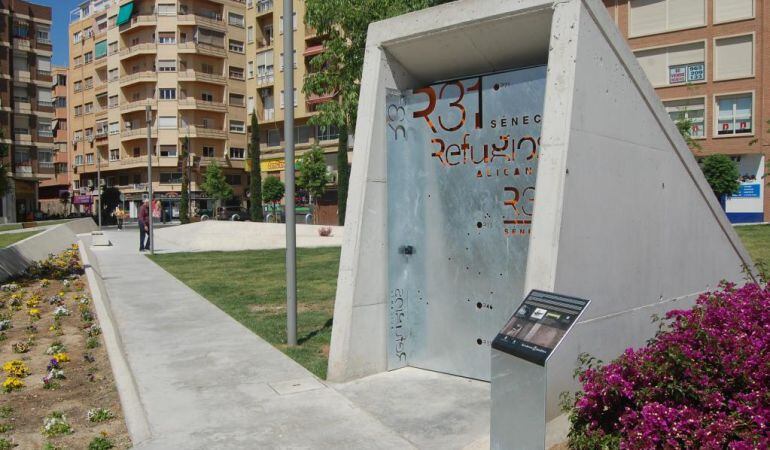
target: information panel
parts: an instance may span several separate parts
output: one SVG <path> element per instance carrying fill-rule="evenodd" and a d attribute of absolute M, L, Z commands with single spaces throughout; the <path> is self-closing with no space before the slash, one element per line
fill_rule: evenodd
<path fill-rule="evenodd" d="M 407 365 L 480 379 L 490 379 L 490 342 L 516 307 L 511 298 L 522 298 L 529 238 L 533 216 L 536 173 L 539 153 L 546 69 L 542 66 L 439 83 L 407 91 L 388 91 L 386 108 L 388 216 L 389 313 L 388 362 L 390 369 Z"/>
<path fill-rule="evenodd" d="M 493 341 L 492 347 L 496 349 L 521 358 L 539 365 L 544 366 L 547 359 L 589 303 L 588 300 L 535 290 L 533 290 L 524 300 L 502 330 Z"/>

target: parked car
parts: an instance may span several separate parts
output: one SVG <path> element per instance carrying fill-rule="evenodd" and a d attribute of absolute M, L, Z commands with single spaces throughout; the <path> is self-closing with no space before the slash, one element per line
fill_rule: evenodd
<path fill-rule="evenodd" d="M 239 207 L 225 207 L 220 209 L 220 211 L 216 218 L 219 220 L 244 221 L 249 218 L 249 212 L 245 208 Z"/>
<path fill-rule="evenodd" d="M 204 209 L 199 209 L 196 214 L 200 221 L 204 221 L 208 220 L 213 217 L 213 212 L 212 210 Z"/>

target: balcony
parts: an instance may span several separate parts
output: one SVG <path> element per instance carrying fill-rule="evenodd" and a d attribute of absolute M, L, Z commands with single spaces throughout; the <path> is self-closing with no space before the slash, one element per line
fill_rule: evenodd
<path fill-rule="evenodd" d="M 94 94 L 97 96 L 101 94 L 106 94 L 107 92 L 107 82 L 97 81 L 94 85 Z"/>
<path fill-rule="evenodd" d="M 146 106 L 150 106 L 153 110 L 157 109 L 155 99 L 150 98 L 146 99 L 132 101 L 121 105 L 120 108 L 121 113 L 127 113 L 146 110 Z"/>
<path fill-rule="evenodd" d="M 156 72 L 152 71 L 143 71 L 120 77 L 120 86 L 123 87 L 138 83 L 145 82 L 156 82 L 157 76 Z"/>
<path fill-rule="evenodd" d="M 31 72 L 27 69 L 25 70 L 14 70 L 13 73 L 13 78 L 15 81 L 22 82 L 31 82 L 32 80 Z"/>
<path fill-rule="evenodd" d="M 226 58 L 226 51 L 224 47 L 220 47 L 204 43 L 197 43 L 192 41 L 178 43 L 177 48 L 179 53 L 198 53 L 204 55 Z"/>
<path fill-rule="evenodd" d="M 153 42 L 149 43 L 142 43 L 134 45 L 120 51 L 119 55 L 121 59 L 124 59 L 139 55 L 146 54 L 155 54 L 157 51 L 157 44 Z"/>
<path fill-rule="evenodd" d="M 221 17 L 210 17 L 194 14 L 181 14 L 177 16 L 178 25 L 192 25 L 203 26 L 207 28 L 222 32 L 226 32 L 226 26 Z"/>
<path fill-rule="evenodd" d="M 142 127 L 144 128 L 140 128 L 132 130 L 126 130 L 121 133 L 121 141 L 125 142 L 126 141 L 134 140 L 139 139 L 146 139 L 147 135 L 147 127 Z M 151 137 L 156 139 L 157 135 L 157 130 L 153 129 L 151 131 Z"/>
<path fill-rule="evenodd" d="M 182 110 L 191 109 L 201 110 L 217 112 L 226 112 L 228 106 L 221 102 L 217 102 L 200 100 L 193 98 L 187 98 L 178 101 L 178 109 Z"/>
<path fill-rule="evenodd" d="M 323 44 L 319 44 L 319 45 L 310 46 L 305 49 L 303 53 L 304 58 L 305 57 L 311 57 L 322 53 L 326 50 L 324 45 Z"/>
<path fill-rule="evenodd" d="M 100 69 L 102 68 L 106 68 L 107 64 L 107 58 L 108 57 L 104 56 L 95 60 L 94 65 L 94 70 Z"/>
<path fill-rule="evenodd" d="M 226 84 L 226 80 L 224 76 L 197 71 L 190 69 L 178 72 L 178 81 L 196 81 L 209 83 L 213 84 L 222 85 Z"/>
<path fill-rule="evenodd" d="M 29 99 L 22 100 L 17 98 L 14 102 L 14 112 L 24 114 L 31 114 L 31 104 Z"/>
<path fill-rule="evenodd" d="M 26 38 L 14 37 L 13 40 L 13 50 L 29 51 L 32 49 L 31 40 Z"/>
<path fill-rule="evenodd" d="M 227 139 L 227 134 L 223 129 L 206 128 L 202 126 L 192 125 L 185 129 L 185 130 L 189 132 L 189 137 L 194 138 L 203 138 L 220 139 L 224 140 Z"/>
<path fill-rule="evenodd" d="M 137 14 L 131 18 L 130 22 L 120 26 L 120 31 L 121 33 L 141 27 L 150 26 L 155 26 L 157 23 L 157 19 L 156 15 L 152 14 Z"/>
<path fill-rule="evenodd" d="M 38 136 L 42 138 L 52 138 L 53 136 L 53 131 L 51 130 L 38 130 Z"/>

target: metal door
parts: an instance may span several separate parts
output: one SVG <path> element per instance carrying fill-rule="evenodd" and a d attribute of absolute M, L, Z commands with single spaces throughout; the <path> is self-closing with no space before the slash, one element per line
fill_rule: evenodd
<path fill-rule="evenodd" d="M 387 110 L 389 315 L 388 363 L 390 370 L 407 365 L 484 380 L 490 378 L 490 342 L 522 299 L 540 139 L 546 68 L 540 66 L 436 84 L 423 88 L 387 94 Z"/>

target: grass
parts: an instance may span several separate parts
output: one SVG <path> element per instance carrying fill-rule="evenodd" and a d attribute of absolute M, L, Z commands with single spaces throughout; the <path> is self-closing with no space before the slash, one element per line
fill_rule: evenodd
<path fill-rule="evenodd" d="M 749 225 L 734 227 L 740 237 L 755 263 L 762 262 L 767 265 L 770 265 L 770 225 Z"/>
<path fill-rule="evenodd" d="M 41 231 L 31 231 L 27 232 L 11 233 L 4 234 L 0 234 L 0 248 L 3 248 L 22 240 L 27 238 L 40 232 Z"/>
<path fill-rule="evenodd" d="M 28 222 L 31 223 L 35 223 L 34 227 L 43 226 L 54 225 L 63 223 L 71 221 L 73 219 L 60 219 L 56 220 L 50 220 L 44 221 Z M 6 224 L 0 225 L 0 232 L 21 229 L 23 228 L 22 223 L 13 223 L 11 224 Z"/>
<path fill-rule="evenodd" d="M 305 249 L 299 248 L 297 253 L 298 346 L 292 347 L 286 346 L 286 327 L 284 250 L 185 253 L 155 255 L 152 259 L 166 270 L 248 328 L 282 351 L 319 377 L 325 380 L 340 252 L 340 248 L 327 248 Z"/>

